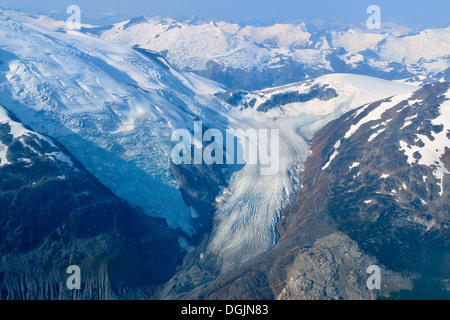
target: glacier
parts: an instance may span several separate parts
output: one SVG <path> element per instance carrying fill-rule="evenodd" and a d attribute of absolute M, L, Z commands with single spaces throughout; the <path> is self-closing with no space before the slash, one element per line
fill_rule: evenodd
<path fill-rule="evenodd" d="M 197 76 L 173 69 L 161 57 L 148 55 L 119 44 L 112 43 L 87 36 L 78 32 L 55 32 L 27 22 L 19 23 L 4 15 L 0 15 L 0 36 L 3 40 L 0 46 L 0 102 L 21 119 L 23 123 L 37 131 L 57 138 L 93 174 L 116 194 L 134 205 L 142 207 L 150 215 L 165 218 L 170 226 L 181 230 L 189 235 L 195 234 L 197 227 L 192 223 L 191 212 L 182 199 L 178 183 L 174 180 L 170 167 L 170 137 L 173 130 L 179 128 L 192 128 L 195 119 L 200 119 L 211 126 L 225 127 L 228 120 L 221 113 L 227 108 L 211 94 L 223 90 L 222 86 Z"/>
<path fill-rule="evenodd" d="M 224 21 L 178 21 L 174 19 L 168 19 L 140 17 L 115 24 L 102 29 L 86 27 L 84 32 L 109 41 L 149 49 L 163 54 L 172 65 L 182 69 L 191 70 L 228 85 L 239 83 L 243 85 L 254 86 L 238 79 L 248 73 L 257 73 L 262 77 L 274 70 L 290 74 L 285 79 L 277 77 L 276 73 L 271 74 L 268 80 L 260 80 L 263 87 L 269 87 L 315 77 L 325 74 L 344 72 L 369 75 L 391 80 L 400 80 L 412 82 L 428 80 L 450 67 L 449 54 L 450 27 L 421 30 L 385 23 L 381 30 L 369 30 L 361 25 L 336 26 L 328 25 L 317 27 L 300 22 L 296 24 L 276 24 L 268 26 L 241 25 Z M 223 72 L 227 77 L 219 77 L 216 72 Z M 250 78 L 255 81 L 259 79 Z"/>
<path fill-rule="evenodd" d="M 314 133 L 328 122 L 355 108 L 370 102 L 413 91 L 418 87 L 359 75 L 333 74 L 292 84 L 248 93 L 258 101 L 254 107 L 231 106 L 217 98 L 214 94 L 226 92 L 224 86 L 191 73 L 174 69 L 159 54 L 92 37 L 76 31 L 59 32 L 50 30 L 29 22 L 17 22 L 5 15 L 0 15 L 0 36 L 4 40 L 0 46 L 0 102 L 36 131 L 55 137 L 96 177 L 116 194 L 134 205 L 144 208 L 147 214 L 166 219 L 170 227 L 181 230 L 189 236 L 196 234 L 198 228 L 193 221 L 198 213 L 190 206 L 186 205 L 170 167 L 171 132 L 182 127 L 193 131 L 194 121 L 201 120 L 206 126 L 224 131 L 228 129 L 277 129 L 280 133 L 280 168 L 275 176 L 261 176 L 260 165 L 246 165 L 241 169 L 230 174 L 228 183 L 216 199 L 213 229 L 202 257 L 213 261 L 221 271 L 228 271 L 270 248 L 278 240 L 276 227 L 282 209 L 292 203 L 301 187 L 300 182 L 304 163 L 309 154 L 309 141 Z M 317 85 L 332 88 L 338 95 L 326 101 L 311 100 L 280 105 L 263 112 L 256 108 L 275 95 L 293 92 L 306 93 Z M 280 43 L 305 41 L 305 35 L 294 39 L 279 39 Z M 245 37 L 260 37 L 259 31 L 247 29 Z M 179 239 L 185 250 L 191 250 L 190 245 L 184 237 Z"/>

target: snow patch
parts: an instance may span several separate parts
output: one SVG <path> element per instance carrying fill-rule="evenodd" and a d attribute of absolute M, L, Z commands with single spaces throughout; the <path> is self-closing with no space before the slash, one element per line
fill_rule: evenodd
<path fill-rule="evenodd" d="M 350 170 L 360 165 L 360 163 L 358 162 L 354 162 L 350 167 L 349 165 L 349 170 Z"/>

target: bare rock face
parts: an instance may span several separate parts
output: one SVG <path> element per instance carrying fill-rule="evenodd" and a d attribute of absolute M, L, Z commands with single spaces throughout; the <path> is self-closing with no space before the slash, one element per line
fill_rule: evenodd
<path fill-rule="evenodd" d="M 312 247 L 306 248 L 297 254 L 287 273 L 288 280 L 286 285 L 278 296 L 278 300 L 310 300 L 331 299 L 335 300 L 374 299 L 378 296 L 388 296 L 390 291 L 406 290 L 412 288 L 410 281 L 397 274 L 383 268 L 382 273 L 381 290 L 369 290 L 366 283 L 368 276 L 366 272 L 369 266 L 379 264 L 376 260 L 361 251 L 356 243 L 343 233 L 337 232 L 317 240 Z"/>

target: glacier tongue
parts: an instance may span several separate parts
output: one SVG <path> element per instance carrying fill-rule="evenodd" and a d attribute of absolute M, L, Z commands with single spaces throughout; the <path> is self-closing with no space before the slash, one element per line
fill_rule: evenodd
<path fill-rule="evenodd" d="M 280 160 L 278 174 L 271 176 L 261 176 L 259 165 L 247 165 L 241 170 L 233 174 L 228 186 L 224 191 L 222 196 L 217 198 L 216 204 L 217 210 L 214 230 L 206 252 L 212 261 L 216 260 L 222 272 L 230 270 L 270 248 L 277 241 L 277 232 L 276 225 L 279 220 L 281 210 L 293 201 L 301 187 L 300 182 L 304 163 L 309 155 L 309 140 L 315 132 L 330 121 L 363 104 L 386 98 L 393 95 L 413 92 L 418 87 L 364 76 L 344 74 L 335 74 L 320 77 L 315 80 L 254 92 L 250 96 L 259 96 L 259 103 L 266 101 L 274 95 L 296 91 L 305 92 L 315 85 L 327 86 L 336 90 L 338 96 L 327 101 L 315 99 L 306 102 L 292 103 L 281 105 L 266 112 L 257 111 L 256 105 L 252 108 L 235 108 L 229 116 L 235 120 L 230 122 L 232 126 L 236 125 L 242 128 L 278 129 L 280 137 L 279 144 Z"/>

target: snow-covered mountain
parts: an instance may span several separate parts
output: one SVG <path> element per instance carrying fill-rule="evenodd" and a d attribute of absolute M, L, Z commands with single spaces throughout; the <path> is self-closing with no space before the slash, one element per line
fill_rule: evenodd
<path fill-rule="evenodd" d="M 406 80 L 424 83 L 433 81 L 433 77 L 438 73 L 449 68 L 449 56 L 450 28 L 419 30 L 387 26 L 383 29 L 372 31 L 360 26 L 326 26 L 319 28 L 303 23 L 295 24 L 278 24 L 266 27 L 246 26 L 221 21 L 205 23 L 194 21 L 181 22 L 171 19 L 162 19 L 139 17 L 112 26 L 97 28 L 83 28 L 83 32 L 90 33 L 106 40 L 144 48 L 160 53 L 172 64 L 178 68 L 191 71 L 224 84 L 231 88 L 251 90 L 277 86 L 334 72 L 357 73 L 392 80 Z"/>
<path fill-rule="evenodd" d="M 211 94 L 223 90 L 220 85 L 192 74 L 177 71 L 169 66 L 163 58 L 143 51 L 139 52 L 125 46 L 104 41 L 75 32 L 56 32 L 28 23 L 18 23 L 7 17 L 0 15 L 0 36 L 3 40 L 0 49 L 1 71 L 0 101 L 32 128 L 55 137 L 69 149 L 84 165 L 91 172 L 117 195 L 142 208 L 149 214 L 167 219 L 170 226 L 181 229 L 189 235 L 195 234 L 197 228 L 192 220 L 191 211 L 184 202 L 170 167 L 171 135 L 175 128 L 192 128 L 196 119 L 200 119 L 207 125 L 213 122 L 215 127 L 220 129 L 226 125 L 227 119 L 221 115 L 222 103 Z"/>
<path fill-rule="evenodd" d="M 180 247 L 186 255 L 176 274 L 163 289 L 159 297 L 179 297 L 213 279 L 241 276 L 243 264 L 259 270 L 256 282 L 269 278 L 259 267 L 285 256 L 309 260 L 305 264 L 281 266 L 280 273 L 290 267 L 305 270 L 319 261 L 307 258 L 323 249 L 330 253 L 324 260 L 334 262 L 351 252 L 342 264 L 344 270 L 378 260 L 397 272 L 383 257 L 367 250 L 367 239 L 354 239 L 352 232 L 329 228 L 330 218 L 322 206 L 325 201 L 313 192 L 323 192 L 312 183 L 324 176 L 347 183 L 348 173 L 362 168 L 363 162 L 357 159 L 346 165 L 351 152 L 366 144 L 372 146 L 364 177 L 376 171 L 379 147 L 387 154 L 397 144 L 416 178 L 419 171 L 430 189 L 425 192 L 418 182 L 407 191 L 403 180 L 389 180 L 396 173 L 389 161 L 375 182 L 372 176 L 361 185 L 387 183 L 382 192 L 398 194 L 421 210 L 420 202 L 437 216 L 409 216 L 416 224 L 432 228 L 437 218 L 445 220 L 447 192 L 445 183 L 448 172 L 447 124 L 445 84 L 428 85 L 423 92 L 418 85 L 449 80 L 450 28 L 401 33 L 394 31 L 369 32 L 359 27 L 339 27 L 321 30 L 302 23 L 297 25 L 281 24 L 266 27 L 244 26 L 223 22 L 202 23 L 140 17 L 108 27 L 85 26 L 79 31 L 67 30 L 62 22 L 43 17 L 31 17 L 12 10 L 0 11 L 0 103 L 20 118 L 24 126 L 0 111 L 0 129 L 8 122 L 7 139 L 21 141 L 23 148 L 35 151 L 33 139 L 49 142 L 48 151 L 36 153 L 42 158 L 69 167 L 77 161 L 105 186 L 115 194 L 159 221 L 151 231 L 168 235 L 175 261 Z M 177 129 L 194 130 L 194 121 L 202 121 L 204 127 L 224 131 L 228 129 L 278 130 L 279 134 L 277 171 L 272 175 L 261 175 L 262 164 L 228 165 L 177 165 L 172 162 L 172 132 Z M 9 165 L 28 165 L 30 157 L 10 157 L 10 143 L 2 140 L 0 147 L 0 169 Z M 288 288 L 283 274 L 277 273 L 277 291 L 274 296 L 288 298 L 301 283 L 293 281 Z M 301 234 L 308 207 L 321 212 L 311 225 L 317 228 Z M 389 271 L 396 289 L 408 287 L 402 276 Z M 67 148 L 67 153 L 51 145 L 50 135 Z M 390 139 L 402 139 L 381 147 L 379 140 L 389 134 Z M 341 293 L 347 297 L 367 297 L 366 292 Z M 289 256 L 293 247 L 305 250 L 298 256 Z M 175 267 L 171 259 L 170 270 L 163 274 L 166 282 Z M 365 206 L 377 200 L 366 198 Z M 303 200 L 304 189 L 310 198 Z M 171 230 L 167 232 L 164 219 Z"/>

